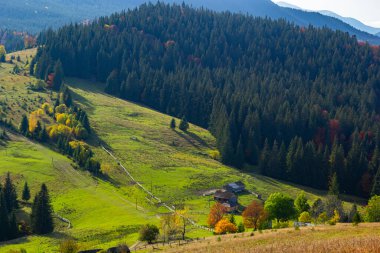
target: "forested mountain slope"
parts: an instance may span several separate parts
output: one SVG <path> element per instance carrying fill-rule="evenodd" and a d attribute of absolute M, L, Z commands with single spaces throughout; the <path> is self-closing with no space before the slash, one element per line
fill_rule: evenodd
<path fill-rule="evenodd" d="M 135 8 L 142 4 L 150 2 L 156 3 L 156 0 L 149 1 L 145 0 L 110 0 L 106 1 L 98 0 L 86 0 L 82 1 L 70 0 L 57 1 L 47 0 L 15 0 L 13 1 L 4 1 L 0 10 L 0 28 L 11 28 L 20 31 L 37 32 L 50 27 L 57 28 L 63 25 L 72 22 L 81 22 L 91 20 L 97 17 L 110 14 L 116 11 L 121 11 L 131 8 Z M 307 27 L 309 24 L 318 27 L 325 27 L 341 30 L 357 36 L 360 39 L 376 44 L 380 44 L 380 38 L 356 29 L 338 19 L 320 14 L 319 13 L 280 7 L 269 0 L 239 0 L 235 1 L 225 0 L 188 0 L 184 1 L 180 0 L 165 0 L 160 2 L 183 4 L 183 2 L 194 7 L 210 9 L 216 11 L 227 11 L 253 15 L 253 16 L 268 17 L 275 19 L 282 18 L 298 25 Z"/>
<path fill-rule="evenodd" d="M 142 6 L 138 9 L 106 17 L 88 26 L 69 25 L 54 32 L 47 32 L 44 39 L 45 46 L 39 49 L 31 69 L 37 77 L 45 78 L 57 60 L 61 60 L 67 76 L 94 78 L 102 82 L 107 82 L 106 92 L 134 101 L 142 103 L 166 113 L 182 117 L 186 116 L 190 121 L 209 128 L 217 138 L 224 163 L 242 167 L 244 162 L 259 165 L 264 174 L 323 189 L 327 187 L 328 178 L 337 173 L 342 192 L 369 195 L 378 169 L 379 139 L 380 52 L 379 48 L 359 43 L 347 34 L 326 29 L 304 28 L 293 26 L 283 21 L 274 21 L 229 14 L 220 14 L 183 7 L 159 4 Z"/>

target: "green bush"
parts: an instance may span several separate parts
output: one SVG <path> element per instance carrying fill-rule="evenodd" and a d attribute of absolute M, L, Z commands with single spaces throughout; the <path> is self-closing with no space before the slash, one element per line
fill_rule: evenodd
<path fill-rule="evenodd" d="M 159 230 L 157 226 L 155 225 L 147 224 L 143 226 L 142 226 L 139 232 L 139 240 L 142 241 L 146 241 L 150 244 L 155 240 L 159 234 Z"/>
<path fill-rule="evenodd" d="M 298 222 L 309 223 L 312 221 L 311 214 L 310 216 L 309 212 L 305 212 L 307 211 L 303 212 L 300 215 L 298 220 L 300 221 Z"/>
<path fill-rule="evenodd" d="M 371 222 L 380 222 L 380 196 L 373 196 L 369 201 L 367 206 L 366 209 L 366 221 Z"/>

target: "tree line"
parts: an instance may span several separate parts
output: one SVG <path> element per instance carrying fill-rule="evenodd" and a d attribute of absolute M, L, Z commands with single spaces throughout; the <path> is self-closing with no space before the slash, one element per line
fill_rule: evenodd
<path fill-rule="evenodd" d="M 341 192 L 365 196 L 377 193 L 379 177 L 378 151 L 380 144 L 379 122 L 380 118 L 380 51 L 378 47 L 363 43 L 343 32 L 292 25 L 283 20 L 275 21 L 238 14 L 218 13 L 206 10 L 196 10 L 184 5 L 168 5 L 159 3 L 143 5 L 136 9 L 102 17 L 88 25 L 71 24 L 54 31 L 49 29 L 39 36 L 40 47 L 31 65 L 31 73 L 45 80 L 59 61 L 66 75 L 94 79 L 105 83 L 105 92 L 119 97 L 144 104 L 153 108 L 210 129 L 216 138 L 222 162 L 242 169 L 246 163 L 259 166 L 264 174 L 321 189 L 326 189 L 328 181 L 336 172 Z"/>

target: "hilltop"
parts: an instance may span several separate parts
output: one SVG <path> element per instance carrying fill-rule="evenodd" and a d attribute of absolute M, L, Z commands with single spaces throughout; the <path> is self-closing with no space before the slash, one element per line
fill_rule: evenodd
<path fill-rule="evenodd" d="M 26 31 L 36 33 L 51 27 L 55 29 L 63 25 L 74 22 L 83 23 L 87 23 L 97 18 L 123 10 L 132 9 L 149 2 L 155 3 L 158 1 L 134 0 L 125 1 L 119 0 L 110 0 L 106 2 L 99 0 L 74 1 L 72 0 L 59 1 L 43 0 L 36 0 L 28 2 L 21 0 L 16 0 L 2 3 L 2 7 L 0 10 L 0 29 L 5 28 L 11 28 L 20 31 Z M 267 17 L 273 19 L 284 19 L 297 25 L 307 27 L 310 25 L 317 27 L 327 27 L 334 30 L 340 30 L 354 35 L 360 39 L 375 44 L 380 44 L 380 38 L 355 28 L 337 18 L 315 12 L 309 12 L 304 10 L 281 7 L 269 0 L 240 0 L 231 2 L 230 0 L 221 0 L 217 2 L 213 0 L 204 1 L 204 0 L 167 0 L 159 2 L 182 4 L 184 2 L 188 5 L 198 8 L 206 8 L 215 11 L 227 11 L 235 13 L 240 13 L 252 15 L 258 17 Z"/>

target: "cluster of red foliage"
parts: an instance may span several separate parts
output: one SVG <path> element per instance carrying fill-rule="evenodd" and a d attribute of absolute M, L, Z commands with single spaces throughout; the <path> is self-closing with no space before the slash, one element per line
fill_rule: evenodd
<path fill-rule="evenodd" d="M 336 136 L 338 136 L 340 128 L 340 124 L 339 120 L 335 119 L 331 119 L 329 122 L 330 138 L 330 143 L 333 143 Z"/>

